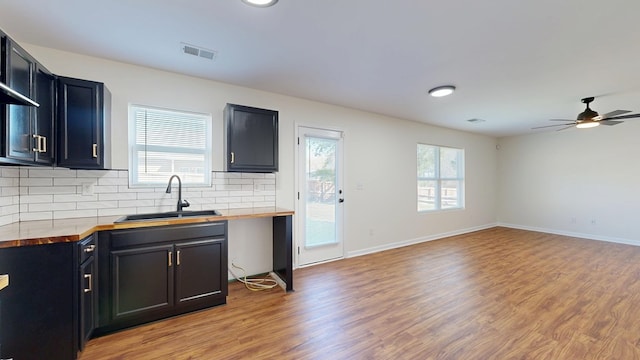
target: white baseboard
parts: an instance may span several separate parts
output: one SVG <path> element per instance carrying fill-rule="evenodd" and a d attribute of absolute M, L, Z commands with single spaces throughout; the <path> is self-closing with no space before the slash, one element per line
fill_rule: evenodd
<path fill-rule="evenodd" d="M 471 228 L 460 229 L 449 232 L 431 235 L 423 237 L 396 242 L 373 247 L 354 251 L 347 252 L 346 257 L 348 258 L 360 256 L 397 248 L 445 238 L 491 228 L 498 226 L 497 223 L 491 223 Z"/>
<path fill-rule="evenodd" d="M 631 239 L 612 237 L 583 233 L 572 232 L 554 229 L 536 227 L 514 224 L 497 222 L 497 226 L 532 231 L 547 233 L 566 236 L 600 241 L 624 244 L 638 246 L 640 246 L 640 241 Z"/>

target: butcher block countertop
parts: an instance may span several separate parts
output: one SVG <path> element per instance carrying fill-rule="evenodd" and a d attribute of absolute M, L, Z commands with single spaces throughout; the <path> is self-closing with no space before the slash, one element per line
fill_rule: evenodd
<path fill-rule="evenodd" d="M 9 284 L 9 275 L 5 274 L 0 274 L 0 290 L 8 286 Z"/>
<path fill-rule="evenodd" d="M 118 219 L 123 216 L 111 216 L 69 219 L 26 221 L 0 226 L 0 248 L 49 244 L 63 242 L 76 242 L 98 231 L 129 228 L 209 222 L 266 217 L 284 216 L 293 215 L 295 211 L 274 207 L 267 207 L 263 208 L 255 208 L 220 210 L 221 216 L 205 216 L 180 218 L 160 219 L 114 223 Z"/>

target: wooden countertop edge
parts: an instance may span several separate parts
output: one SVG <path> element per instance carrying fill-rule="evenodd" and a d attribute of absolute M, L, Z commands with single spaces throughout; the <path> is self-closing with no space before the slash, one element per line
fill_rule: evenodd
<path fill-rule="evenodd" d="M 0 290 L 8 286 L 9 284 L 9 275 L 4 274 L 0 274 Z"/>
<path fill-rule="evenodd" d="M 37 237 L 25 237 L 17 236 L 20 238 L 7 240 L 0 240 L 0 248 L 40 245 L 69 242 L 76 242 L 96 232 L 109 230 L 171 225 L 212 222 L 228 220 L 235 220 L 259 218 L 294 215 L 294 211 L 285 209 L 271 208 L 261 211 L 260 207 L 255 209 L 243 209 L 221 210 L 222 216 L 213 216 L 173 219 L 135 221 L 119 223 L 113 222 L 120 217 L 115 216 L 100 218 L 86 218 L 88 223 L 85 228 L 77 229 L 69 234 Z M 30 222 L 23 222 L 22 224 L 26 225 Z M 78 222 L 83 220 L 79 217 Z M 64 219 L 68 221 L 73 219 Z"/>

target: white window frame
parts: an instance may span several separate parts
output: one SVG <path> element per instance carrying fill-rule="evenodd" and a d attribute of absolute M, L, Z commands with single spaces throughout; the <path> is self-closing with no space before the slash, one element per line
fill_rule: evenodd
<path fill-rule="evenodd" d="M 186 187 L 191 186 L 211 186 L 212 158 L 212 118 L 211 114 L 201 113 L 135 104 L 129 104 L 128 115 L 129 181 L 130 187 L 155 187 L 160 185 L 164 186 L 171 175 L 175 174 L 180 176 L 182 181 L 182 185 Z M 182 117 L 204 121 L 205 131 L 205 148 L 191 148 L 171 146 L 165 146 L 142 144 L 136 144 L 137 134 L 135 112 L 143 110 L 162 113 L 168 116 Z M 175 169 L 170 175 L 166 176 L 166 181 L 141 181 L 138 170 L 139 163 L 137 154 L 141 151 L 165 152 L 173 154 L 203 154 L 203 182 L 194 182 L 188 174 Z"/>
<path fill-rule="evenodd" d="M 423 212 L 446 211 L 451 210 L 464 209 L 465 205 L 465 176 L 464 172 L 465 164 L 465 158 L 464 149 L 444 146 L 418 143 L 416 149 L 416 170 L 419 171 L 420 167 L 420 159 L 418 155 L 421 146 L 425 147 L 429 147 L 435 150 L 434 176 L 430 177 L 423 174 L 417 174 L 416 192 L 416 207 L 418 212 Z M 442 175 L 441 168 L 441 149 L 451 149 L 457 151 L 457 177 L 447 177 Z M 431 209 L 421 209 L 420 200 L 420 181 L 431 181 L 435 183 L 434 196 L 435 194 L 434 207 Z M 446 181 L 454 181 L 458 182 L 458 190 L 456 196 L 456 206 L 443 206 L 442 191 L 442 183 Z"/>

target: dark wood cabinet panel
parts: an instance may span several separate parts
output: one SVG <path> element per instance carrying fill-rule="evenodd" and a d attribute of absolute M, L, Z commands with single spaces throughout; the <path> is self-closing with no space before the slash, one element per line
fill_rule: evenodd
<path fill-rule="evenodd" d="M 74 293 L 77 264 L 74 260 L 73 243 L 59 243 L 55 244 L 6 248 L 0 249 L 0 273 L 10 275 L 10 285 L 0 292 L 0 297 L 2 301 L 0 330 L 2 347 L 1 357 L 25 360 L 57 359 L 66 360 L 77 358 L 74 346 Z"/>
<path fill-rule="evenodd" d="M 223 282 L 227 267 L 226 260 L 227 256 L 223 256 L 223 251 L 225 251 L 224 240 L 211 239 L 207 240 L 180 243 L 175 245 L 176 253 L 176 299 L 179 306 L 193 300 L 200 300 L 206 297 L 216 296 L 221 294 L 226 295 L 227 285 L 223 286 Z"/>
<path fill-rule="evenodd" d="M 1 162 L 15 164 L 25 164 L 52 165 L 55 159 L 54 142 L 55 102 L 55 76 L 47 70 L 23 49 L 8 37 L 4 36 L 2 40 L 2 68 L 0 80 L 19 93 L 32 99 L 39 103 L 39 107 L 11 104 L 13 105 L 0 105 L 0 117 L 3 123 L 0 138 L 2 144 L 0 154 Z"/>
<path fill-rule="evenodd" d="M 56 117 L 56 77 L 40 64 L 36 64 L 36 68 L 34 73 L 35 79 L 35 100 L 40 106 L 35 109 L 35 124 L 32 135 L 34 144 L 33 148 L 34 154 L 34 161 L 39 164 L 46 165 L 52 165 L 55 161 L 55 146 L 54 129 Z"/>
<path fill-rule="evenodd" d="M 58 77 L 58 137 L 57 141 L 58 157 L 58 166 L 76 169 L 107 169 L 111 167 L 110 125 L 111 94 L 103 83 L 65 77 Z"/>
<path fill-rule="evenodd" d="M 228 171 L 247 172 L 278 172 L 278 111 L 257 108 L 232 104 L 227 104 L 225 108 L 226 144 L 226 162 Z"/>
<path fill-rule="evenodd" d="M 98 254 L 99 281 L 99 312 L 97 334 L 103 334 L 152 321 L 208 307 L 226 303 L 227 287 L 227 221 L 220 221 L 215 223 L 163 226 L 117 230 L 100 233 Z"/>
<path fill-rule="evenodd" d="M 85 344 L 91 337 L 96 326 L 97 316 L 97 295 L 98 290 L 97 283 L 97 255 L 96 236 L 93 234 L 75 244 L 78 252 L 75 256 L 79 265 L 78 272 L 76 295 L 77 306 L 76 311 L 77 319 L 75 320 L 77 345 L 75 347 L 79 350 L 83 350 Z"/>
<path fill-rule="evenodd" d="M 111 251 L 112 266 L 112 297 L 113 305 L 112 312 L 115 323 L 120 319 L 143 315 L 144 313 L 160 311 L 173 307 L 173 245 L 160 245 L 131 249 Z"/>

